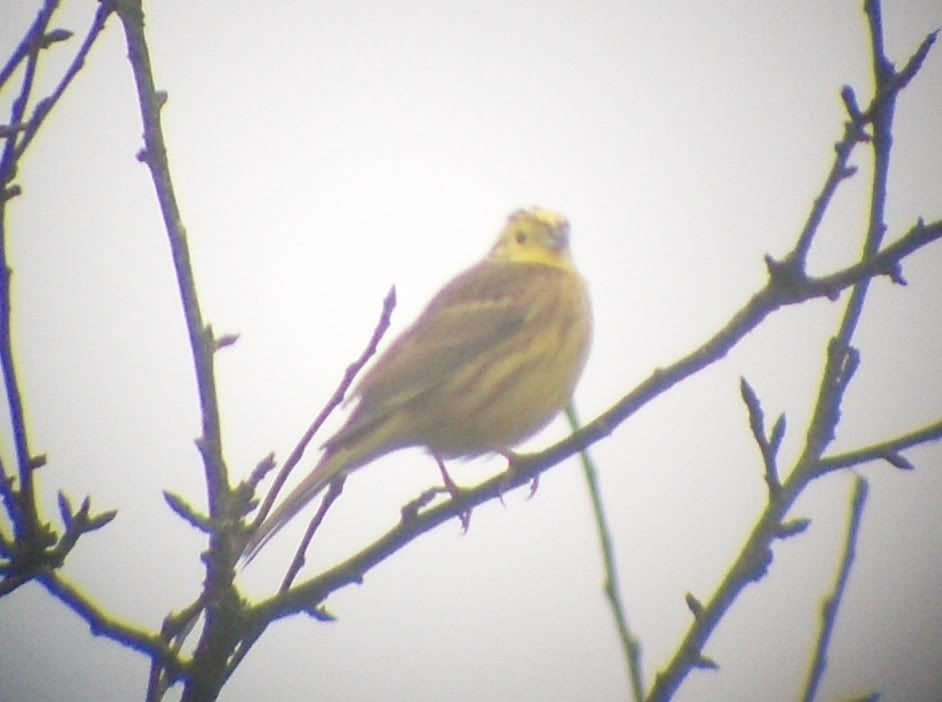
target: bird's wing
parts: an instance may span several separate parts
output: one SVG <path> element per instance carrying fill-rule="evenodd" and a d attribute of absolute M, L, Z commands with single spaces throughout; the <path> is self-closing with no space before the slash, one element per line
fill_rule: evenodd
<path fill-rule="evenodd" d="M 525 276 L 521 276 L 520 265 L 485 261 L 458 276 L 437 294 L 413 325 L 400 336 L 361 380 L 354 393 L 361 399 L 347 424 L 325 444 L 328 448 L 339 446 L 379 420 L 452 377 L 455 371 L 480 354 L 524 329 L 532 304 L 525 292 Z"/>

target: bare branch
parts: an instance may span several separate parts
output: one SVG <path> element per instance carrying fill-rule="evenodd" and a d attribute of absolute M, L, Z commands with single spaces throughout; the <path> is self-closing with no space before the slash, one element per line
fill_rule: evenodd
<path fill-rule="evenodd" d="M 780 539 L 786 539 L 804 533 L 810 525 L 811 520 L 807 518 L 795 518 L 781 523 L 776 533 L 776 537 Z"/>
<path fill-rule="evenodd" d="M 776 455 L 777 447 L 781 439 L 781 434 L 784 430 L 784 422 L 782 418 L 774 424 L 780 430 L 774 448 L 771 441 L 765 434 L 764 414 L 757 394 L 743 376 L 740 383 L 741 395 L 748 411 L 750 427 L 754 439 L 759 447 L 765 469 L 765 478 L 769 491 L 771 499 L 776 499 L 781 488 L 776 465 Z"/>
<path fill-rule="evenodd" d="M 112 11 L 109 2 L 102 2 L 97 9 L 91 25 L 82 43 L 69 67 L 50 96 L 38 102 L 16 147 L 15 158 L 19 159 L 24 153 L 30 144 L 49 113 L 65 92 L 83 66 L 90 51 L 104 27 L 106 22 Z M 50 32 L 46 38 L 54 33 Z"/>
<path fill-rule="evenodd" d="M 375 352 L 381 339 L 389 327 L 392 313 L 396 304 L 396 291 L 393 285 L 384 299 L 382 312 L 369 341 L 360 356 L 348 366 L 343 377 L 331 397 L 289 455 L 279 472 L 253 522 L 252 529 L 256 529 L 266 518 L 290 473 L 303 456 L 308 445 L 323 423 L 331 413 L 343 400 L 355 377 Z"/>
<path fill-rule="evenodd" d="M 306 558 L 306 552 L 316 532 L 334 501 L 341 494 L 345 480 L 342 475 L 331 482 L 316 513 L 310 522 L 285 575 L 278 592 L 283 592 L 288 590 L 303 566 Z"/>
<path fill-rule="evenodd" d="M 855 173 L 848 166 L 850 155 L 857 144 L 867 140 L 863 120 L 854 117 L 859 116 L 852 90 L 846 85 L 842 93 L 851 118 L 844 124 L 844 132 L 841 138 L 834 146 L 835 157 L 829 172 L 821 189 L 815 200 L 793 250 L 789 253 L 787 260 L 800 268 L 804 269 L 812 242 L 819 229 L 825 213 L 839 185 Z"/>
<path fill-rule="evenodd" d="M 838 332 L 829 344 L 815 408 L 810 423 L 805 447 L 783 486 L 780 501 L 771 500 L 759 518 L 736 559 L 714 594 L 704 606 L 703 614 L 694 621 L 664 672 L 659 676 L 649 697 L 650 702 L 669 699 L 696 664 L 695 660 L 713 629 L 744 587 L 763 574 L 771 560 L 771 545 L 781 532 L 785 515 L 802 491 L 816 476 L 821 454 L 832 439 L 839 416 L 840 401 L 859 362 L 859 356 L 851 344 L 871 277 L 865 276 L 854 283 Z M 874 131 L 872 140 L 875 162 L 871 192 L 871 206 L 868 228 L 859 266 L 880 265 L 894 280 L 901 281 L 898 270 L 899 259 L 881 259 L 893 246 L 887 247 L 879 254 L 885 228 L 883 221 L 891 139 L 892 118 L 897 91 L 889 88 L 892 70 L 882 53 L 883 43 L 877 2 L 869 1 L 867 5 L 871 21 L 876 86 L 875 95 L 882 97 L 878 104 L 875 98 L 871 115 Z M 928 228 L 935 237 L 938 224 L 927 227 L 920 221 L 898 244 L 907 239 L 911 241 L 925 236 Z M 770 266 L 770 274 L 774 277 L 776 271 Z"/>
<path fill-rule="evenodd" d="M 819 476 L 833 471 L 855 466 L 867 462 L 877 460 L 887 460 L 897 467 L 906 468 L 912 466 L 907 460 L 905 465 L 899 465 L 900 451 L 925 443 L 942 439 L 942 419 L 915 431 L 866 447 L 824 458 L 819 461 L 815 469 Z"/>
<path fill-rule="evenodd" d="M 586 449 L 581 449 L 580 458 L 586 483 L 588 488 L 602 553 L 604 576 L 603 590 L 609 602 L 627 665 L 633 698 L 637 702 L 641 702 L 644 698 L 643 668 L 641 662 L 641 647 L 637 637 L 631 631 L 621 598 L 620 589 L 615 561 L 613 541 L 606 517 L 598 481 L 597 470 Z M 565 410 L 572 432 L 578 432 L 581 425 L 574 406 L 571 402 Z"/>
<path fill-rule="evenodd" d="M 245 500 L 231 488 L 223 453 L 213 356 L 219 347 L 219 341 L 203 318 L 199 303 L 181 211 L 174 191 L 162 128 L 160 110 L 167 97 L 156 90 L 145 33 L 141 0 L 121 0 L 112 4 L 121 21 L 128 47 L 128 54 L 136 85 L 144 132 L 144 148 L 141 157 L 149 168 L 165 224 L 191 349 L 200 405 L 202 433 L 195 441 L 203 460 L 211 529 L 209 549 L 205 556 L 205 625 L 195 651 L 193 669 L 198 675 L 189 675 L 182 700 L 214 699 L 224 681 L 226 662 L 235 645 L 234 635 L 242 604 L 233 583 L 241 536 L 240 525 L 245 509 Z"/>
<path fill-rule="evenodd" d="M 90 30 L 78 53 L 51 96 L 38 102 L 30 119 L 25 119 L 38 66 L 40 51 L 69 38 L 72 33 L 62 29 L 46 30 L 58 3 L 47 0 L 11 58 L 0 73 L 1 88 L 24 59 L 26 64 L 19 93 L 13 104 L 9 127 L 4 130 L 4 144 L 0 161 L 0 310 L 0 359 L 14 442 L 19 483 L 18 490 L 13 490 L 13 482 L 0 462 L 0 492 L 13 525 L 14 539 L 20 547 L 18 551 L 11 548 L 10 574 L 28 579 L 34 577 L 45 567 L 58 567 L 82 534 L 102 527 L 113 519 L 117 512 L 106 512 L 92 518 L 88 516 L 87 500 L 80 511 L 73 515 L 67 499 L 60 492 L 59 507 L 66 530 L 56 546 L 56 534 L 47 526 L 40 523 L 34 491 L 33 472 L 45 464 L 46 456 L 31 454 L 21 392 L 12 346 L 10 289 L 12 273 L 7 259 L 6 240 L 6 202 L 21 191 L 18 185 L 9 185 L 15 176 L 18 162 L 48 113 L 65 91 L 84 62 L 84 58 L 97 38 L 110 11 L 100 6 Z"/>
<path fill-rule="evenodd" d="M 213 357 L 217 342 L 210 327 L 204 322 L 197 295 L 195 282 L 186 240 L 186 231 L 173 187 L 166 147 L 163 136 L 160 112 L 161 101 L 154 84 L 149 53 L 143 29 L 143 13 L 139 0 L 116 2 L 114 8 L 121 20 L 127 41 L 128 53 L 135 80 L 144 130 L 145 154 L 160 205 L 169 242 L 193 358 L 202 417 L 202 435 L 197 441 L 204 459 L 210 515 L 214 520 L 223 516 L 223 504 L 229 493 L 228 474 L 222 455 L 218 405 L 214 373 Z"/>
<path fill-rule="evenodd" d="M 7 138 L 0 159 L 0 189 L 5 194 L 0 199 L 0 361 L 15 450 L 16 468 L 19 479 L 18 491 L 13 491 L 9 479 L 5 472 L 0 477 L 3 486 L 4 496 L 13 524 L 15 540 L 24 544 L 34 540 L 39 527 L 32 475 L 31 458 L 22 397 L 11 340 L 11 304 L 10 295 L 12 272 L 7 259 L 6 224 L 7 185 L 16 173 L 15 138 Z M 24 74 L 19 93 L 12 106 L 10 125 L 23 124 L 25 112 L 31 96 L 38 63 L 36 43 L 45 31 L 56 3 L 47 2 L 23 41 L 27 47 Z"/>
<path fill-rule="evenodd" d="M 196 529 L 204 533 L 211 533 L 212 529 L 211 521 L 204 515 L 199 514 L 185 499 L 169 491 L 165 490 L 163 492 L 164 498 L 171 510 Z"/>
<path fill-rule="evenodd" d="M 52 16 L 58 5 L 58 0 L 45 0 L 33 23 L 28 29 L 5 65 L 0 71 L 0 90 L 5 85 L 22 61 L 30 55 L 35 53 L 40 46 L 42 38 L 45 33 Z"/>
<path fill-rule="evenodd" d="M 837 615 L 846 587 L 851 567 L 855 557 L 855 551 L 861 519 L 868 492 L 867 481 L 858 476 L 854 482 L 854 491 L 852 497 L 846 538 L 839 564 L 837 577 L 831 594 L 824 600 L 821 610 L 821 627 L 802 699 L 806 702 L 812 702 L 825 669 L 828 645 L 836 622 Z"/>
<path fill-rule="evenodd" d="M 189 665 L 178 658 L 162 639 L 122 622 L 107 614 L 60 575 L 52 571 L 46 571 L 38 576 L 37 580 L 56 598 L 63 602 L 89 624 L 91 632 L 94 636 L 105 636 L 147 656 L 159 660 L 164 667 L 181 675 L 189 675 Z"/>

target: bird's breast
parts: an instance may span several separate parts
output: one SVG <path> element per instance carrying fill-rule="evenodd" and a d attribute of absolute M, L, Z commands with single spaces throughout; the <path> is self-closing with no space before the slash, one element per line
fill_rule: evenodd
<path fill-rule="evenodd" d="M 508 449 L 547 425 L 570 400 L 587 359 L 591 340 L 592 316 L 587 291 L 581 276 L 572 271 L 551 270 L 533 283 L 531 308 L 526 324 L 468 363 L 425 399 L 437 408 L 423 407 L 420 411 L 434 419 L 425 429 L 422 443 L 435 453 L 447 457 L 468 457 Z"/>

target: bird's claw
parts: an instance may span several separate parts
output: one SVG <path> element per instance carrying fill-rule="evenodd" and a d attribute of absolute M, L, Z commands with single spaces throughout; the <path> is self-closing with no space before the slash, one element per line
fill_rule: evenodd
<path fill-rule="evenodd" d="M 526 499 L 532 499 L 536 493 L 539 487 L 540 479 L 539 473 L 532 478 L 529 485 L 529 493 Z"/>
<path fill-rule="evenodd" d="M 444 484 L 445 489 L 453 499 L 460 499 L 464 491 L 453 481 L 446 468 L 443 460 L 439 457 L 435 456 Z M 470 525 L 472 510 L 469 509 L 457 515 L 462 525 L 462 533 L 467 533 Z"/>
<path fill-rule="evenodd" d="M 506 506 L 503 495 L 515 476 L 515 465 L 519 458 L 515 453 L 508 450 L 499 453 L 506 458 L 508 463 L 504 473 L 504 480 L 498 494 L 498 498 L 502 505 Z M 539 475 L 535 475 L 529 482 L 530 490 L 527 499 L 531 499 L 536 493 L 539 486 Z"/>

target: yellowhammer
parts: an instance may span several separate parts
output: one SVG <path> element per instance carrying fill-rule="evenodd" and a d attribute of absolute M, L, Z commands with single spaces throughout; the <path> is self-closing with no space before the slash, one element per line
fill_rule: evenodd
<path fill-rule="evenodd" d="M 481 262 L 457 276 L 436 295 L 411 327 L 402 333 L 357 384 L 352 394 L 359 402 L 342 429 L 325 443 L 323 456 L 312 472 L 294 489 L 253 534 L 244 552 L 249 560 L 284 525 L 332 481 L 395 449 L 422 445 L 442 464 L 443 459 L 504 452 L 546 425 L 568 403 L 587 358 L 591 337 L 591 311 L 586 284 L 572 263 L 569 248 L 569 224 L 561 215 L 535 207 L 513 213 L 490 252 Z"/>

